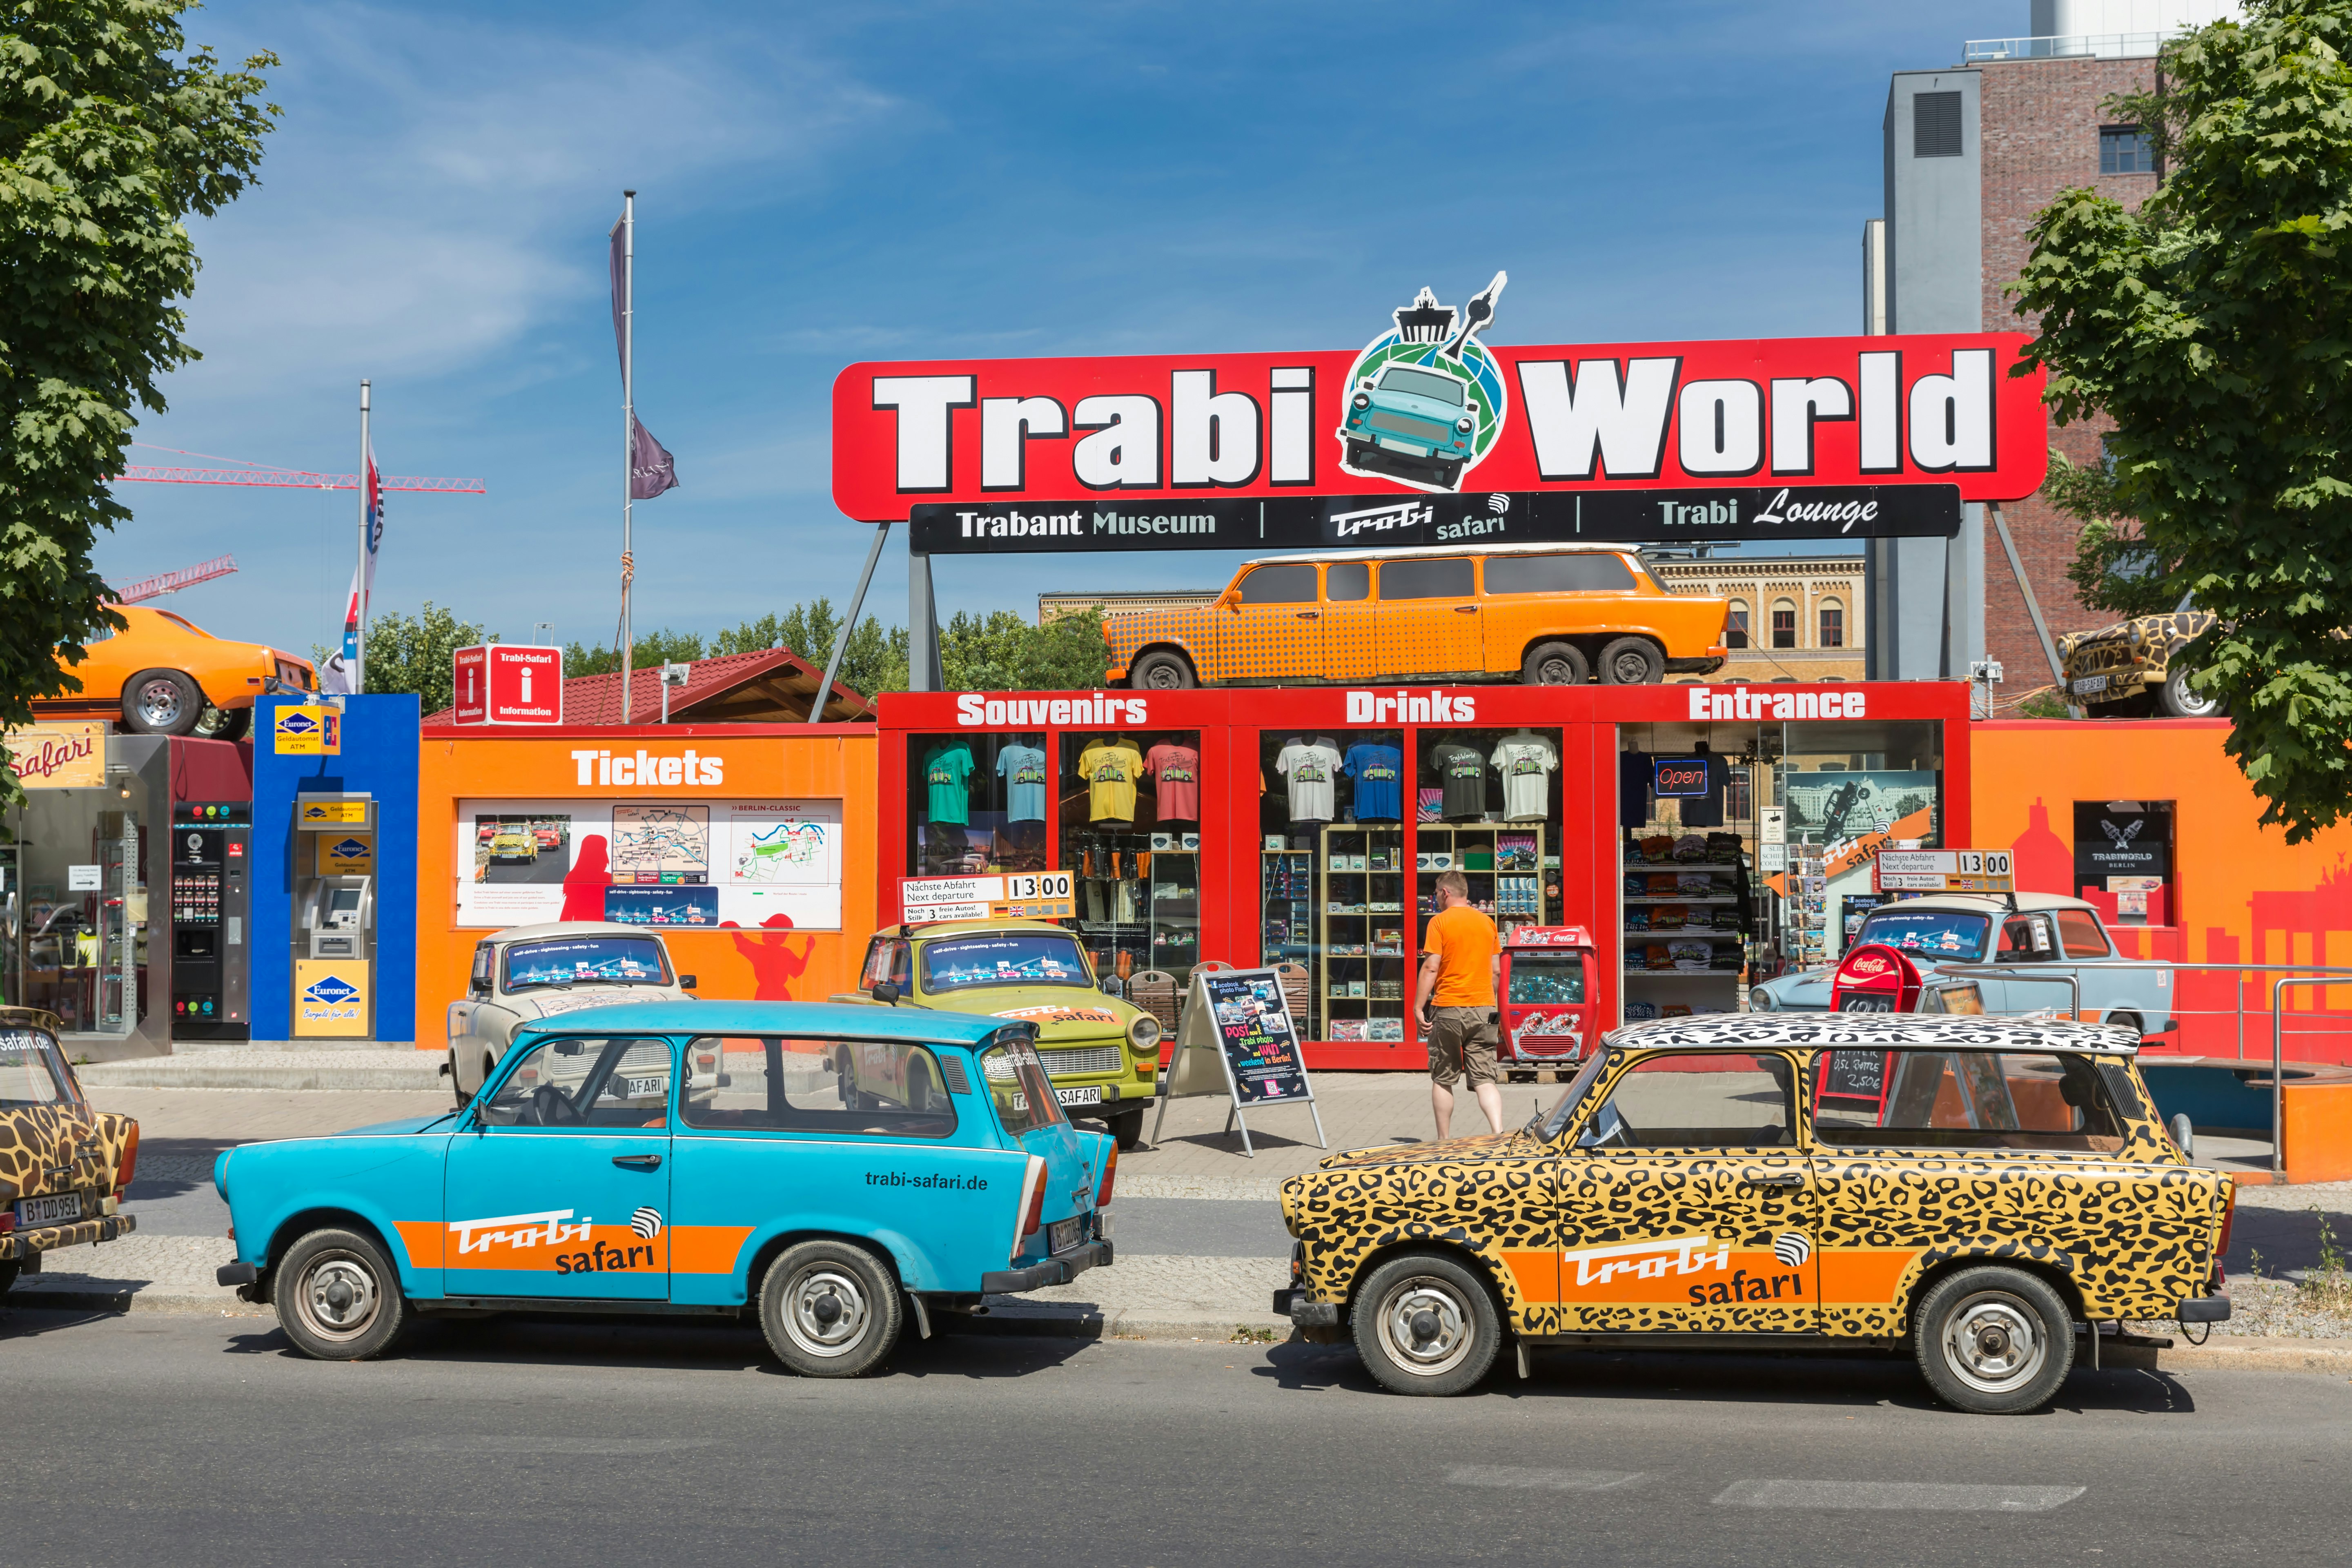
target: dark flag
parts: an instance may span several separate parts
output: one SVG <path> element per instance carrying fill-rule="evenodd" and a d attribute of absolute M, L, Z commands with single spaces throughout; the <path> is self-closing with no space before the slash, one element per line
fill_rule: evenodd
<path fill-rule="evenodd" d="M 679 484 L 673 457 L 633 415 L 630 491 L 633 500 L 649 500 Z M 613 318 L 616 347 L 625 385 L 630 381 L 628 341 L 625 321 L 627 295 L 626 218 L 615 224 L 610 233 L 609 268 Z"/>

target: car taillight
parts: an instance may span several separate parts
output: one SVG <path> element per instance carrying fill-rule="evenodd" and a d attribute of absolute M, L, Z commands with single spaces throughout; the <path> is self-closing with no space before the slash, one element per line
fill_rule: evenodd
<path fill-rule="evenodd" d="M 139 1125 L 133 1121 L 129 1131 L 122 1158 L 118 1172 L 114 1190 L 118 1194 L 125 1191 L 134 1179 L 140 1146 Z"/>
<path fill-rule="evenodd" d="M 0 1212 L 0 1233 L 12 1232 L 16 1226 L 16 1215 L 13 1209 Z"/>
<path fill-rule="evenodd" d="M 1038 1233 L 1042 1226 L 1045 1198 L 1045 1183 L 1041 1179 L 1034 1185 L 1024 1220 L 1023 1233 L 1024 1238 Z"/>
<path fill-rule="evenodd" d="M 1035 1234 L 1042 1225 L 1046 1171 L 1046 1163 L 1041 1156 L 1029 1155 L 1025 1168 L 1023 1197 L 1019 1211 L 1021 1218 L 1008 1255 L 1008 1260 L 1019 1258 L 1026 1237 Z"/>
<path fill-rule="evenodd" d="M 1101 1183 L 1096 1199 L 1097 1208 L 1107 1206 L 1112 1200 L 1118 1160 L 1118 1148 L 1115 1142 L 1110 1145 Z"/>
<path fill-rule="evenodd" d="M 2216 1275 L 2220 1275 L 2223 1258 L 2229 1251 L 2233 1223 L 2236 1196 L 2236 1184 L 2233 1179 L 2229 1184 L 2227 1200 L 2215 1251 L 2214 1261 Z"/>

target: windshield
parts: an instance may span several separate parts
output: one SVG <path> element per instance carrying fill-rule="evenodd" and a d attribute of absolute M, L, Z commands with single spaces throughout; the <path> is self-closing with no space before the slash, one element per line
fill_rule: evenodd
<path fill-rule="evenodd" d="M 1379 384 L 1381 390 L 1398 392 L 1459 405 L 1465 401 L 1465 384 L 1454 377 L 1401 367 L 1391 367 L 1384 373 Z"/>
<path fill-rule="evenodd" d="M 1516 952 L 1510 957 L 1507 1001 L 1516 1004 L 1580 1004 L 1585 1001 L 1584 963 L 1580 955 L 1564 954 L 1534 955 Z"/>
<path fill-rule="evenodd" d="M 659 941 L 649 938 L 588 936 L 520 942 L 509 946 L 504 956 L 504 987 L 510 992 L 542 986 L 558 986 L 583 984 L 633 985 L 667 985 L 672 978 Z"/>
<path fill-rule="evenodd" d="M 1012 985 L 1064 985 L 1088 989 L 1093 984 L 1076 941 L 1065 935 L 1045 932 L 1006 932 L 932 941 L 921 946 L 923 992 L 932 994 L 973 987 Z"/>
<path fill-rule="evenodd" d="M 1551 1110 L 1528 1124 L 1528 1129 L 1548 1141 L 1558 1137 L 1569 1123 L 1580 1102 L 1598 1078 L 1606 1058 L 1606 1050 L 1596 1050 L 1589 1059 Z"/>
<path fill-rule="evenodd" d="M 0 1108 L 14 1109 L 73 1103 L 77 1098 L 68 1088 L 70 1080 L 57 1059 L 55 1042 L 45 1033 L 20 1029 L 0 1030 Z"/>
<path fill-rule="evenodd" d="M 1980 957 L 1990 927 L 1987 916 L 1947 910 L 1895 908 L 1874 911 L 1866 919 L 1856 938 L 1855 943 L 1882 943 L 1912 952 L 1969 959 Z"/>
<path fill-rule="evenodd" d="M 994 1046 L 982 1054 L 981 1064 L 990 1097 L 1005 1132 L 1015 1137 L 1064 1123 L 1066 1120 L 1034 1046 L 1024 1039 Z"/>

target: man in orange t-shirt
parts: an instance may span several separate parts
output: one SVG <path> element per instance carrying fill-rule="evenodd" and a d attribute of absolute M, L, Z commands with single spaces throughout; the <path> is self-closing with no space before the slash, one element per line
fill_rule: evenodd
<path fill-rule="evenodd" d="M 1467 1075 L 1481 1110 L 1496 1134 L 1504 1131 L 1496 1024 L 1500 942 L 1493 921 L 1470 905 L 1466 880 L 1459 871 L 1446 871 L 1437 881 L 1435 895 L 1439 910 L 1428 922 L 1415 1001 L 1415 1020 L 1429 1047 L 1433 1108 L 1437 1140 L 1448 1138 L 1454 1100 L 1453 1087 Z"/>

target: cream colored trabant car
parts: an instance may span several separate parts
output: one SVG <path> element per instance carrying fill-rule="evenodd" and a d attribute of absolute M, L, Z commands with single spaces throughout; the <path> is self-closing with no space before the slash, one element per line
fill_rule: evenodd
<path fill-rule="evenodd" d="M 523 1025 L 570 1012 L 627 1002 L 685 998 L 695 987 L 695 976 L 677 974 L 659 933 L 641 927 L 607 922 L 558 921 L 509 928 L 482 940 L 475 950 L 467 998 L 451 1004 L 447 1012 L 448 1068 L 461 1103 L 479 1089 Z"/>

